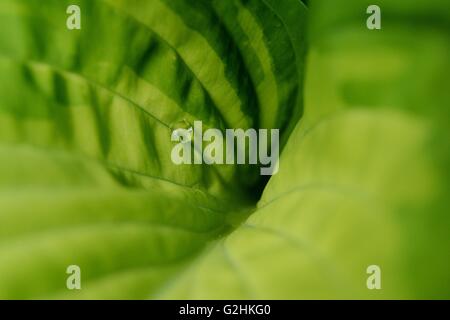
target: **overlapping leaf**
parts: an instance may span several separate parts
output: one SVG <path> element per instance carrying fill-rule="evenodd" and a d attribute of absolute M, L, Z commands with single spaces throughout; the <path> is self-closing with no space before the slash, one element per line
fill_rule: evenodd
<path fill-rule="evenodd" d="M 305 92 L 305 115 L 291 136 L 282 156 L 279 174 L 270 180 L 259 203 L 258 208 L 242 226 L 222 240 L 175 284 L 156 297 L 171 298 L 227 298 L 231 297 L 261 299 L 362 298 L 366 299 L 449 298 L 449 257 L 450 240 L 448 234 L 450 224 L 448 192 L 450 180 L 448 174 L 449 152 L 448 105 L 450 101 L 447 89 L 449 71 L 448 12 L 431 2 L 381 2 L 383 17 L 382 31 L 369 31 L 365 26 L 365 1 L 347 1 L 346 5 L 338 6 L 330 1 L 315 1 L 311 9 L 310 47 Z M 381 268 L 382 290 L 368 290 L 366 269 L 373 264 Z"/>

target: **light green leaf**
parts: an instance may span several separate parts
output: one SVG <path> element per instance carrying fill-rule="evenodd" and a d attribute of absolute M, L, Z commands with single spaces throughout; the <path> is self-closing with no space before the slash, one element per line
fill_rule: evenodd
<path fill-rule="evenodd" d="M 449 82 L 448 37 L 448 9 L 445 17 L 436 2 L 409 7 L 412 2 L 383 2 L 383 31 L 377 33 L 365 29 L 364 1 L 351 1 L 335 10 L 328 1 L 315 1 L 312 10 L 311 46 L 308 58 L 308 72 L 305 90 L 305 115 L 291 136 L 282 156 L 279 174 L 270 180 L 255 212 L 237 229 L 200 260 L 177 282 L 155 297 L 185 299 L 227 298 L 262 299 L 361 299 L 449 298 L 450 224 L 448 192 L 450 188 L 449 165 L 448 92 L 444 87 Z M 381 268 L 381 290 L 369 290 L 365 284 L 369 276 L 366 271 L 372 264 Z M 427 25 L 429 21 L 440 21 L 441 25 Z M 400 20 L 392 14 L 402 12 Z M 419 12 L 423 16 L 421 21 L 415 16 Z"/>

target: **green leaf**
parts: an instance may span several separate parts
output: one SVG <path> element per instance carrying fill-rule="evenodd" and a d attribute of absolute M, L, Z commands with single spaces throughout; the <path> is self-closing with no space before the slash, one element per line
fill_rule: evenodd
<path fill-rule="evenodd" d="M 450 97 L 446 86 L 450 79 L 448 32 L 450 17 L 437 1 L 382 1 L 382 30 L 371 31 L 366 28 L 366 1 L 350 0 L 337 8 L 324 0 L 313 1 L 309 10 L 299 0 L 47 0 L 44 7 L 41 0 L 2 0 L 0 4 L 0 298 L 139 299 L 185 299 L 450 298 L 448 193 L 450 189 L 448 108 Z M 256 166 L 175 166 L 170 159 L 172 130 L 193 124 L 196 119 L 211 128 L 281 128 L 282 153 L 279 173 L 265 183 Z M 67 5 L 78 4 L 82 11 L 82 30 L 66 30 Z M 66 269 L 70 264 L 81 267 L 81 290 L 68 291 Z M 367 269 L 371 264 L 380 266 L 382 290 L 367 290 Z M 305 74 L 306 16 L 309 20 L 307 68 Z"/>
<path fill-rule="evenodd" d="M 261 184 L 258 167 L 244 166 L 175 166 L 171 160 L 171 133 L 176 128 L 192 125 L 195 120 L 201 120 L 206 128 L 281 128 L 286 140 L 291 126 L 300 118 L 302 106 L 300 90 L 305 42 L 297 43 L 299 31 L 292 35 L 293 26 L 286 26 L 272 6 L 260 1 L 211 2 L 207 1 L 115 1 L 87 0 L 73 1 L 47 0 L 45 6 L 38 0 L 4 0 L 0 5 L 0 297 L 5 298 L 145 298 L 170 282 L 216 239 L 231 231 L 235 225 L 249 214 Z M 66 268 L 73 264 L 80 266 L 82 274 L 82 291 L 72 292 L 66 289 Z M 66 7 L 74 4 L 81 8 L 82 30 L 66 29 Z M 292 1 L 297 11 L 304 17 L 304 7 Z M 297 26 L 304 30 L 304 18 Z"/>

